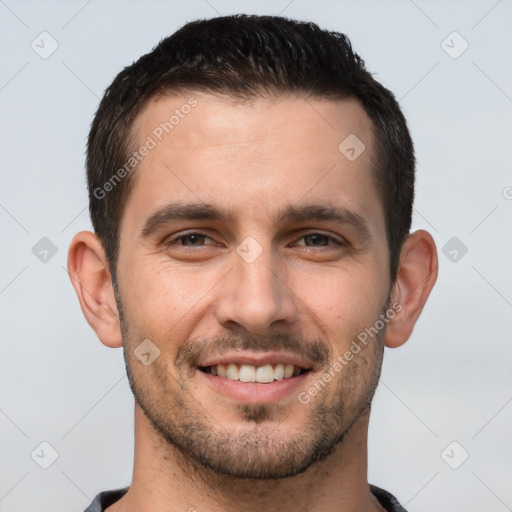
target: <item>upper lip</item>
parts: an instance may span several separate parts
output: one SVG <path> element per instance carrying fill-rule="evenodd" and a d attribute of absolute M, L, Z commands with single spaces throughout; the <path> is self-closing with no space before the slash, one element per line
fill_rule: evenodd
<path fill-rule="evenodd" d="M 230 363 L 237 364 L 243 364 L 257 366 L 261 366 L 269 364 L 290 364 L 305 369 L 314 369 L 314 364 L 298 355 L 287 352 L 267 352 L 259 353 L 248 351 L 233 351 L 210 357 L 200 362 L 199 367 L 203 367 L 214 366 L 220 364 L 226 365 Z"/>

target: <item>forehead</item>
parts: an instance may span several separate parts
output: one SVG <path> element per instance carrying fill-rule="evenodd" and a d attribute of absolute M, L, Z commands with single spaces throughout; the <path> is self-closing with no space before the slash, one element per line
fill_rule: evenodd
<path fill-rule="evenodd" d="M 138 225 L 152 212 L 170 202 L 189 201 L 217 204 L 234 215 L 275 218 L 275 213 L 287 205 L 303 202 L 348 207 L 371 220 L 383 215 L 373 179 L 373 137 L 371 120 L 356 99 L 332 100 L 291 96 L 242 102 L 203 93 L 191 93 L 187 95 L 161 96 L 149 101 L 132 126 L 135 152 L 145 146 L 149 148 L 137 164 L 134 184 L 124 210 L 123 223 Z"/>
<path fill-rule="evenodd" d="M 323 142 L 318 149 L 336 150 L 340 139 L 350 135 L 359 135 L 369 146 L 373 143 L 372 122 L 358 100 L 354 98 L 335 100 L 312 97 L 304 97 L 293 95 L 243 100 L 197 92 L 191 92 L 186 95 L 162 94 L 149 100 L 136 119 L 132 128 L 132 134 L 137 143 L 143 143 L 146 136 L 151 136 L 159 146 L 178 149 L 178 144 L 186 144 L 188 148 L 201 150 L 218 144 L 217 151 L 226 151 L 225 145 L 248 142 L 257 143 L 256 136 L 260 136 L 259 142 L 302 146 L 305 139 L 318 146 L 320 136 Z"/>

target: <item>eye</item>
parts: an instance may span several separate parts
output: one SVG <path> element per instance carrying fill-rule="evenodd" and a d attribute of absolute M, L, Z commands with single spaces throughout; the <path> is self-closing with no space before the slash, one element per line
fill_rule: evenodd
<path fill-rule="evenodd" d="M 298 245 L 302 245 L 308 247 L 324 247 L 332 245 L 343 246 L 347 245 L 343 241 L 336 238 L 332 236 L 320 233 L 311 233 L 301 237 L 299 240 L 304 240 L 305 244 L 298 243 Z"/>
<path fill-rule="evenodd" d="M 195 232 L 191 232 L 189 233 L 176 235 L 171 237 L 165 241 L 165 246 L 170 246 L 174 245 L 186 247 L 201 247 L 205 245 L 205 241 L 208 240 L 212 241 L 211 238 L 201 233 Z"/>
<path fill-rule="evenodd" d="M 174 247 L 195 248 L 204 247 L 210 245 L 216 245 L 212 238 L 200 232 L 189 232 L 174 235 L 168 238 L 163 244 L 167 247 Z M 319 247 L 346 247 L 347 243 L 340 237 L 336 237 L 322 233 L 311 233 L 303 235 L 294 244 L 310 248 Z"/>

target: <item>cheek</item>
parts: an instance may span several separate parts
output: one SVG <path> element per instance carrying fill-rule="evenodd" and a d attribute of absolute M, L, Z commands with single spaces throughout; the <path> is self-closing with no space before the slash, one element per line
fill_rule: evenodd
<path fill-rule="evenodd" d="M 332 341 L 335 352 L 344 352 L 351 342 L 362 331 L 375 323 L 381 312 L 387 297 L 385 284 L 376 274 L 375 269 L 363 268 L 358 272 L 354 270 L 348 271 L 338 269 L 326 269 L 323 273 L 318 273 L 305 279 L 296 279 L 297 294 L 307 307 L 306 314 L 315 316 L 319 326 L 323 329 L 327 337 Z"/>
<path fill-rule="evenodd" d="M 134 265 L 123 298 L 127 305 L 126 309 L 131 328 L 136 332 L 146 337 L 168 343 L 170 339 L 185 340 L 189 330 L 193 328 L 191 322 L 195 316 L 197 311 L 201 310 L 208 301 L 208 294 L 218 280 L 208 272 L 204 270 L 179 268 L 169 263 L 157 262 L 138 266 Z M 137 268 L 144 270 L 137 273 Z"/>

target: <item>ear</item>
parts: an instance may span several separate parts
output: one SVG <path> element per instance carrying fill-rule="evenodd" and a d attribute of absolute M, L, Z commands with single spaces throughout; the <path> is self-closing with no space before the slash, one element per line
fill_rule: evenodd
<path fill-rule="evenodd" d="M 77 294 L 83 314 L 103 344 L 110 347 L 122 347 L 122 338 L 118 312 L 108 264 L 103 247 L 100 240 L 93 232 L 83 231 L 74 236 L 68 252 L 68 272 L 73 286 Z"/>
<path fill-rule="evenodd" d="M 396 279 L 392 289 L 390 306 L 395 303 L 401 304 L 401 308 L 397 308 L 397 312 L 387 326 L 386 333 L 386 346 L 392 348 L 399 347 L 407 341 L 436 281 L 438 272 L 438 261 L 435 243 L 431 235 L 422 229 L 409 235 L 402 247 Z"/>

